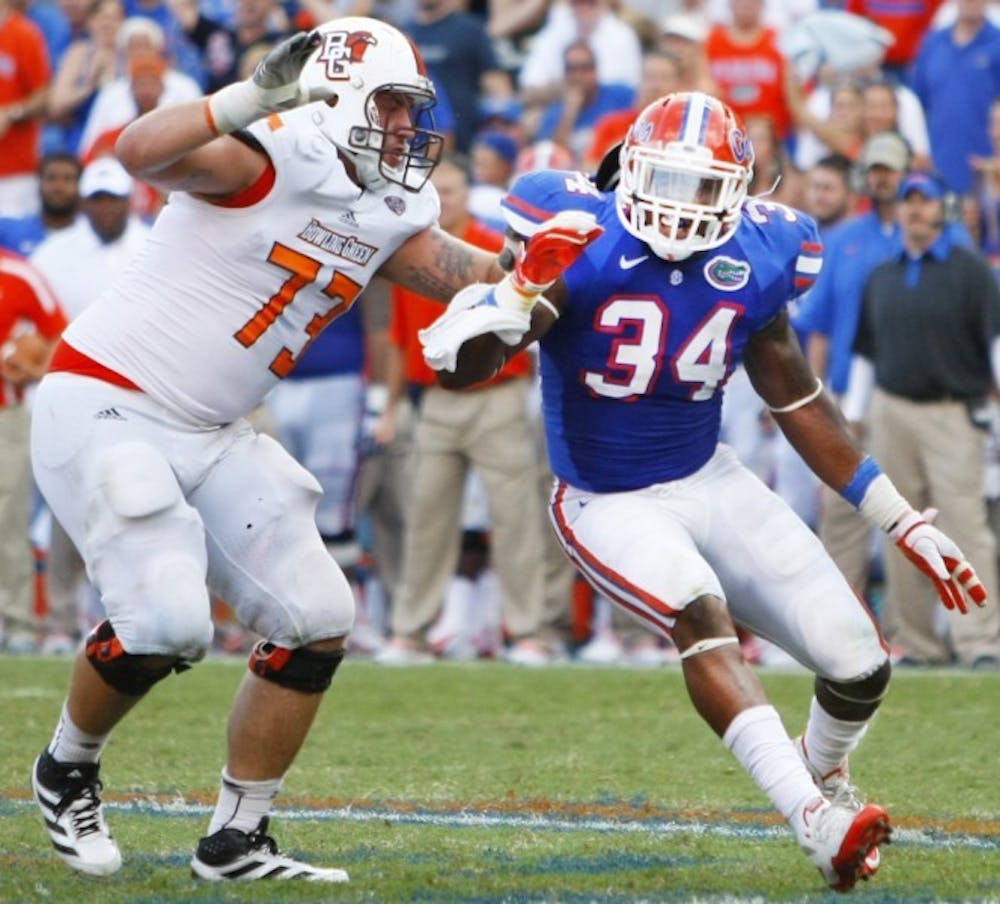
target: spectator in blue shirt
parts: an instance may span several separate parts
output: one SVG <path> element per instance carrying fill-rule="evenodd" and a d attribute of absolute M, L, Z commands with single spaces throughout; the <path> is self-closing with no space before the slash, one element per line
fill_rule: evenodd
<path fill-rule="evenodd" d="M 635 89 L 625 84 L 606 84 L 599 82 L 595 54 L 586 40 L 576 40 L 564 50 L 564 85 L 559 98 L 544 109 L 536 135 L 536 140 L 550 140 L 570 150 L 576 161 L 581 162 L 592 142 L 594 126 L 605 114 L 631 108 L 635 101 Z"/>
<path fill-rule="evenodd" d="M 436 86 L 445 86 L 454 115 L 454 149 L 463 153 L 468 152 L 478 127 L 478 105 L 481 95 L 504 97 L 512 94 L 509 76 L 502 68 L 482 19 L 462 11 L 458 0 L 419 0 L 416 18 L 405 26 L 404 30 L 420 51 Z"/>
<path fill-rule="evenodd" d="M 988 155 L 991 149 L 987 128 L 990 103 L 1000 95 L 1000 29 L 989 22 L 985 13 L 987 0 L 957 0 L 957 19 L 952 26 L 928 33 L 922 44 L 913 68 L 912 86 L 922 103 L 927 116 L 933 164 L 950 190 L 965 194 L 973 188 L 973 174 L 970 158 L 974 155 Z"/>

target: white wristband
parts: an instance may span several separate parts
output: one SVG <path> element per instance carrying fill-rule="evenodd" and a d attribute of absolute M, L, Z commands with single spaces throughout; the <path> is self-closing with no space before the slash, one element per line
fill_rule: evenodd
<path fill-rule="evenodd" d="M 208 107 L 213 125 L 219 134 L 227 134 L 246 127 L 270 112 L 262 106 L 260 92 L 249 79 L 228 85 L 208 97 Z"/>
<path fill-rule="evenodd" d="M 858 510 L 872 524 L 887 532 L 906 515 L 914 511 L 912 507 L 898 491 L 885 474 L 879 474 L 871 483 L 865 492 Z"/>

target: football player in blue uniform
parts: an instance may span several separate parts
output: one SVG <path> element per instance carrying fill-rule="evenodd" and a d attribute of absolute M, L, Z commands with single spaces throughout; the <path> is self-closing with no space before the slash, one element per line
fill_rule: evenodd
<path fill-rule="evenodd" d="M 843 892 L 874 873 L 891 830 L 885 808 L 864 802 L 849 780 L 847 764 L 886 691 L 890 673 L 889 653 L 872 615 L 827 555 L 816 536 L 719 441 L 720 409 L 725 382 L 739 361 L 791 443 L 820 478 L 843 494 L 930 577 L 948 608 L 985 603 L 985 591 L 957 546 L 903 499 L 874 461 L 857 450 L 837 409 L 805 361 L 789 322 L 786 304 L 810 285 L 821 267 L 821 245 L 812 219 L 781 204 L 747 198 L 754 155 L 741 123 L 726 105 L 702 93 L 661 97 L 638 115 L 612 167 L 592 180 L 579 173 L 544 170 L 518 179 L 504 202 L 508 223 L 526 242 L 502 283 L 465 289 L 423 337 L 426 356 L 446 386 L 465 386 L 492 373 L 506 357 L 535 339 L 540 341 L 544 418 L 555 483 L 550 518 L 566 552 L 593 585 L 646 625 L 677 643 L 690 697 L 699 712 L 790 824 L 797 840 L 831 887 Z M 793 742 L 739 649 L 734 622 L 774 642 L 817 675 L 807 726 Z"/>

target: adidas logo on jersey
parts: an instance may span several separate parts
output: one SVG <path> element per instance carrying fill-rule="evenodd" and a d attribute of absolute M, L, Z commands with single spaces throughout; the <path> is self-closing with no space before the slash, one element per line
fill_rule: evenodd
<path fill-rule="evenodd" d="M 127 420 L 124 416 L 119 413 L 116 408 L 110 407 L 97 412 L 94 416 L 95 419 L 106 419 L 123 421 Z"/>
<path fill-rule="evenodd" d="M 339 215 L 338 220 L 346 225 L 356 228 L 359 228 L 359 224 L 353 212 L 348 209 Z"/>

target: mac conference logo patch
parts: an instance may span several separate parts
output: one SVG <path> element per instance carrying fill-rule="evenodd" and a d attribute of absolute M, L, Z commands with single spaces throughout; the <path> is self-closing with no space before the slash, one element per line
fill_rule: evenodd
<path fill-rule="evenodd" d="M 748 283 L 751 270 L 749 263 L 745 261 L 740 261 L 724 255 L 719 255 L 707 262 L 704 268 L 704 274 L 707 282 L 715 288 L 722 291 L 736 291 L 744 287 Z"/>

